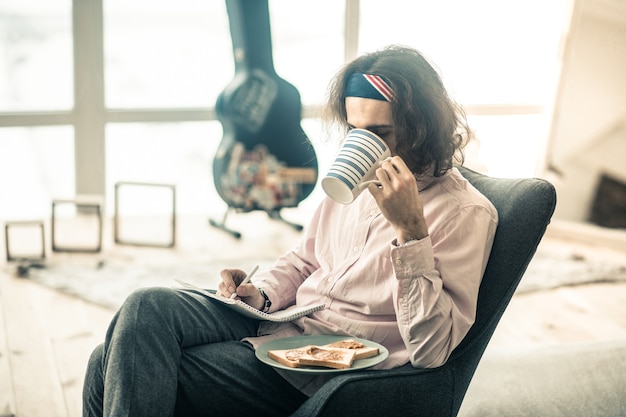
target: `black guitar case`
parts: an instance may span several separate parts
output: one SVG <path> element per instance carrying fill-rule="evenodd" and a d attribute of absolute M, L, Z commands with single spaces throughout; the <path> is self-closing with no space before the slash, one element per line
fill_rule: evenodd
<path fill-rule="evenodd" d="M 316 184 L 318 163 L 314 149 L 301 126 L 301 103 L 299 90 L 276 74 L 273 63 L 271 35 L 268 0 L 226 0 L 235 64 L 234 78 L 218 97 L 216 104 L 216 114 L 223 127 L 223 136 L 213 162 L 213 175 L 216 191 L 229 206 L 222 222 L 210 221 L 212 225 L 226 231 L 239 238 L 241 233 L 228 229 L 225 224 L 228 213 L 233 210 L 242 211 L 265 210 L 271 218 L 285 221 L 280 215 L 280 209 L 287 207 L 295 207 L 312 192 Z M 303 226 L 286 222 L 299 230 Z"/>

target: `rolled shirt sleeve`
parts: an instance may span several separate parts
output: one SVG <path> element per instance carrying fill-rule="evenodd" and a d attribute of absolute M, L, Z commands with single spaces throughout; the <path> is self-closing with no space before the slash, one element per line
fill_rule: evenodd
<path fill-rule="evenodd" d="M 450 218 L 445 226 L 425 239 L 411 242 L 404 247 L 391 247 L 391 258 L 398 285 L 396 304 L 399 331 L 405 344 L 410 362 L 417 367 L 434 367 L 442 365 L 467 333 L 474 322 L 480 283 L 492 245 L 496 222 L 492 211 L 480 206 L 472 206 L 459 211 L 457 215 Z"/>

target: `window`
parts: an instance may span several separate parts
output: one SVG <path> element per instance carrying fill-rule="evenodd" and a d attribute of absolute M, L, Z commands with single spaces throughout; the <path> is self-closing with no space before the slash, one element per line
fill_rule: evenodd
<path fill-rule="evenodd" d="M 0 188 L 4 191 L 0 219 L 48 216 L 51 198 L 84 193 L 85 182 L 94 181 L 96 190 L 106 193 L 108 214 L 111 214 L 113 186 L 116 181 L 176 182 L 181 212 L 204 212 L 218 200 L 211 174 L 212 159 L 223 133 L 212 109 L 219 94 L 233 80 L 234 63 L 228 18 L 224 1 L 108 0 L 81 2 L 68 0 L 4 0 L 0 5 Z M 343 63 L 346 54 L 371 51 L 391 43 L 407 44 L 418 48 L 438 66 L 452 95 L 466 107 L 477 136 L 474 149 L 486 171 L 497 176 L 534 175 L 547 131 L 547 121 L 559 69 L 559 51 L 572 0 L 500 2 L 496 0 L 388 1 L 360 0 L 303 2 L 269 0 L 274 62 L 277 74 L 299 89 L 304 107 L 303 127 L 315 145 L 321 171 L 325 169 L 335 150 L 326 144 L 314 113 L 324 99 L 328 82 Z M 74 52 L 80 67 L 86 65 L 90 77 L 74 77 Z M 73 25 L 73 15 L 94 20 L 87 25 Z M 104 60 L 93 59 L 85 51 L 103 51 Z M 74 96 L 74 90 L 90 93 Z"/>
<path fill-rule="evenodd" d="M 535 175 L 548 133 L 549 112 L 555 92 L 560 61 L 560 48 L 570 5 L 568 0 L 546 1 L 540 0 L 518 1 L 478 0 L 470 2 L 462 0 L 418 1 L 387 0 L 383 8 L 376 0 L 361 0 L 359 51 L 369 52 L 394 43 L 409 45 L 421 51 L 438 68 L 451 95 L 464 106 L 470 115 L 469 122 L 475 133 L 480 161 L 484 170 L 491 175 L 509 177 Z M 512 155 L 516 155 L 514 163 L 510 160 Z"/>
<path fill-rule="evenodd" d="M 184 108 L 213 107 L 218 94 L 232 78 L 234 69 L 228 21 L 224 1 L 178 0 L 174 2 L 166 0 L 106 0 L 104 4 L 105 64 L 106 105 L 110 108 Z"/>
<path fill-rule="evenodd" d="M 218 196 L 213 185 L 211 171 L 212 161 L 221 138 L 221 125 L 216 121 L 209 122 L 165 123 L 134 123 L 109 125 L 106 132 L 107 140 L 106 154 L 107 166 L 107 207 L 113 207 L 113 190 L 116 182 L 134 182 L 171 184 L 176 186 L 177 206 L 186 214 L 206 214 L 215 209 L 216 204 L 225 211 L 226 206 Z"/>
<path fill-rule="evenodd" d="M 21 111 L 70 109 L 73 105 L 73 78 L 71 16 L 71 0 L 10 0 L 0 2 L 0 112 L 14 112 Z"/>
<path fill-rule="evenodd" d="M 372 51 L 390 43 L 402 43 L 417 48 L 438 67 L 453 96 L 459 101 L 467 105 L 513 105 L 532 104 L 542 106 L 552 98 L 558 68 L 561 37 L 567 13 L 567 0 L 546 1 L 540 0 L 517 1 L 477 0 L 469 2 L 462 0 L 446 0 L 438 1 L 418 0 L 409 3 L 401 0 L 387 0 L 382 8 L 377 0 L 361 0 L 360 52 Z"/>
<path fill-rule="evenodd" d="M 270 21 L 271 25 L 275 68 L 279 76 L 296 86 L 300 93 L 303 105 L 314 106 L 323 102 L 327 86 L 330 79 L 343 63 L 345 45 L 343 26 L 345 4 L 332 0 L 320 0 L 313 2 L 299 2 L 280 0 L 271 0 L 270 5 Z"/>
<path fill-rule="evenodd" d="M 0 129 L 0 187 L 2 191 L 2 204 L 0 204 L 0 219 L 23 220 L 46 218 L 51 214 L 51 202 L 53 198 L 66 198 L 74 196 L 74 164 L 73 129 L 67 125 L 56 127 L 20 127 Z"/>

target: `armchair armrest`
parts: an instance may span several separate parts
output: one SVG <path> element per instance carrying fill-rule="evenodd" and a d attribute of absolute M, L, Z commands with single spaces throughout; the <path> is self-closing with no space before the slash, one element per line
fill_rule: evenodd
<path fill-rule="evenodd" d="M 365 415 L 396 415 L 429 416 L 450 414 L 452 406 L 452 395 L 453 389 L 450 375 L 452 371 L 446 365 L 432 369 L 414 368 L 409 364 L 398 368 L 387 370 L 368 370 L 339 375 L 328 382 L 295 412 L 292 417 L 334 416 L 351 417 L 361 417 Z M 415 398 L 431 398 L 431 401 L 416 403 Z"/>

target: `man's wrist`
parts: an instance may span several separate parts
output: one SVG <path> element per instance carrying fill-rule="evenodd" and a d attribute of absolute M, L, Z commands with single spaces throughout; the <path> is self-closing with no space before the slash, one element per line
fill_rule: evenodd
<path fill-rule="evenodd" d="M 421 239 L 409 237 L 405 241 L 401 242 L 397 239 L 396 239 L 392 242 L 394 246 L 399 247 L 403 247 L 408 245 Z"/>
<path fill-rule="evenodd" d="M 422 239 L 428 236 L 427 230 L 422 231 L 422 230 L 416 229 L 411 230 L 399 230 L 397 233 L 397 239 L 396 237 L 397 246 L 403 246 L 412 241 L 417 241 Z"/>
<path fill-rule="evenodd" d="M 269 299 L 269 298 L 265 292 L 262 288 L 258 288 L 260 293 L 262 296 L 264 300 L 264 303 L 261 309 L 262 312 L 268 312 L 272 304 L 272 303 Z"/>

